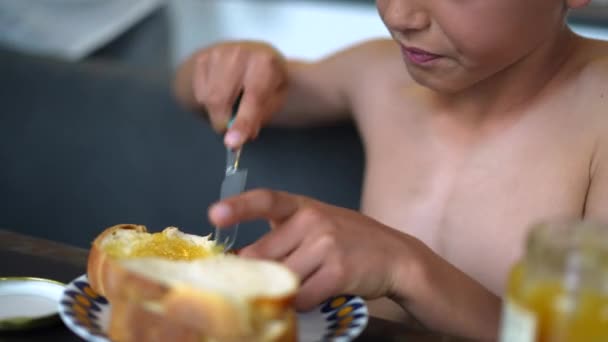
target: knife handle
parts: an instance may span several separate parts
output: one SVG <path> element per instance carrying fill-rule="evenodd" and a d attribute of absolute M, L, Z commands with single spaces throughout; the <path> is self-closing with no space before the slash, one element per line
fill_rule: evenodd
<path fill-rule="evenodd" d="M 232 115 L 230 120 L 227 126 L 227 128 L 231 128 L 233 124 L 239 109 L 243 94 L 244 91 L 240 91 L 240 92 L 235 101 L 232 108 Z"/>

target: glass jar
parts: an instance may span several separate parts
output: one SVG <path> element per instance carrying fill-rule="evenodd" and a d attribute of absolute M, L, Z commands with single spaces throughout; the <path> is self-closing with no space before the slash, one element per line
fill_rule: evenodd
<path fill-rule="evenodd" d="M 511 271 L 503 304 L 502 320 L 499 338 L 501 342 L 526 342 L 530 341 L 555 342 L 570 341 L 583 342 L 608 341 L 608 226 L 596 222 L 580 221 L 569 221 L 538 224 L 534 226 L 528 236 L 525 254 Z"/>

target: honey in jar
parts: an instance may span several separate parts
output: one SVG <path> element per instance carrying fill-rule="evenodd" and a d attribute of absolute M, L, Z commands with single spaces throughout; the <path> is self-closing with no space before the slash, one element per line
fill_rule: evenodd
<path fill-rule="evenodd" d="M 500 336 L 500 342 L 593 342 L 608 341 L 608 226 L 593 222 L 579 221 L 541 223 L 533 227 L 526 242 L 526 252 L 519 262 L 514 266 L 510 275 L 504 300 Z"/>

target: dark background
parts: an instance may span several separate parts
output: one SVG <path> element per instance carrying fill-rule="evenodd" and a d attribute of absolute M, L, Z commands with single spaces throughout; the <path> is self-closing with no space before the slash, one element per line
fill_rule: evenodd
<path fill-rule="evenodd" d="M 95 236 L 106 227 L 120 223 L 146 224 L 154 232 L 172 224 L 190 233 L 207 234 L 213 231 L 207 220 L 206 209 L 217 199 L 225 161 L 225 151 L 220 139 L 196 114 L 184 111 L 176 105 L 170 90 L 172 72 L 169 68 L 168 28 L 166 12 L 160 10 L 84 60 L 74 63 L 23 54 L 0 47 L 0 227 L 15 231 L 87 247 Z M 267 187 L 308 195 L 327 202 L 351 208 L 358 208 L 364 156 L 356 130 L 348 123 L 333 127 L 292 130 L 265 129 L 257 141 L 246 146 L 243 155 L 243 165 L 249 169 L 248 188 Z M 571 22 L 606 26 L 606 9 L 591 8 L 572 15 Z M 250 243 L 268 229 L 263 221 L 243 225 L 237 247 Z M 372 3 L 373 0 L 333 0 Z"/>
<path fill-rule="evenodd" d="M 154 232 L 172 224 L 190 233 L 207 234 L 212 231 L 207 219 L 207 207 L 218 199 L 220 185 L 225 166 L 225 152 L 221 139 L 194 113 L 187 112 L 177 107 L 170 90 L 172 71 L 166 68 L 168 55 L 166 14 L 159 11 L 84 61 L 73 63 L 18 53 L 5 48 L 0 51 L 0 227 L 6 229 L 87 247 L 95 236 L 106 227 L 120 223 L 146 224 Z M 338 205 L 357 208 L 362 171 L 363 155 L 356 132 L 352 126 L 347 123 L 335 127 L 301 130 L 265 129 L 257 141 L 245 146 L 242 165 L 249 169 L 248 188 L 267 187 L 308 195 Z M 264 221 L 242 225 L 237 247 L 250 243 L 268 229 Z"/>

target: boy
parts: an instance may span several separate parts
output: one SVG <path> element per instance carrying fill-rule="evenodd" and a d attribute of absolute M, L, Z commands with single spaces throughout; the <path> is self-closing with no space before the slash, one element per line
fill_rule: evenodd
<path fill-rule="evenodd" d="M 276 50 L 266 44 L 253 42 L 227 42 L 198 51 L 180 67 L 176 79 L 176 92 L 181 102 L 190 108 L 207 110 L 214 128 L 223 133 L 230 115 L 230 108 L 241 89 L 245 91 L 235 123 L 225 134 L 225 144 L 234 148 L 255 137 L 263 124 L 310 125 L 345 119 L 344 113 L 352 113 L 365 146 L 366 168 L 361 213 L 327 205 L 301 196 L 267 190 L 253 190 L 210 207 L 209 217 L 214 224 L 222 226 L 249 219 L 266 218 L 274 229 L 242 252 L 244 256 L 281 260 L 304 279 L 296 305 L 301 309 L 311 308 L 332 294 L 351 293 L 369 298 L 372 314 L 396 318 L 406 312 L 430 328 L 474 338 L 495 338 L 498 329 L 500 302 L 509 268 L 521 253 L 525 236 L 532 222 L 559 217 L 607 219 L 608 187 L 608 60 L 608 44 L 575 36 L 565 25 L 567 10 L 587 5 L 587 0 L 377 0 L 378 12 L 392 35 L 393 41 L 372 41 L 347 49 L 316 63 L 286 62 Z"/>

